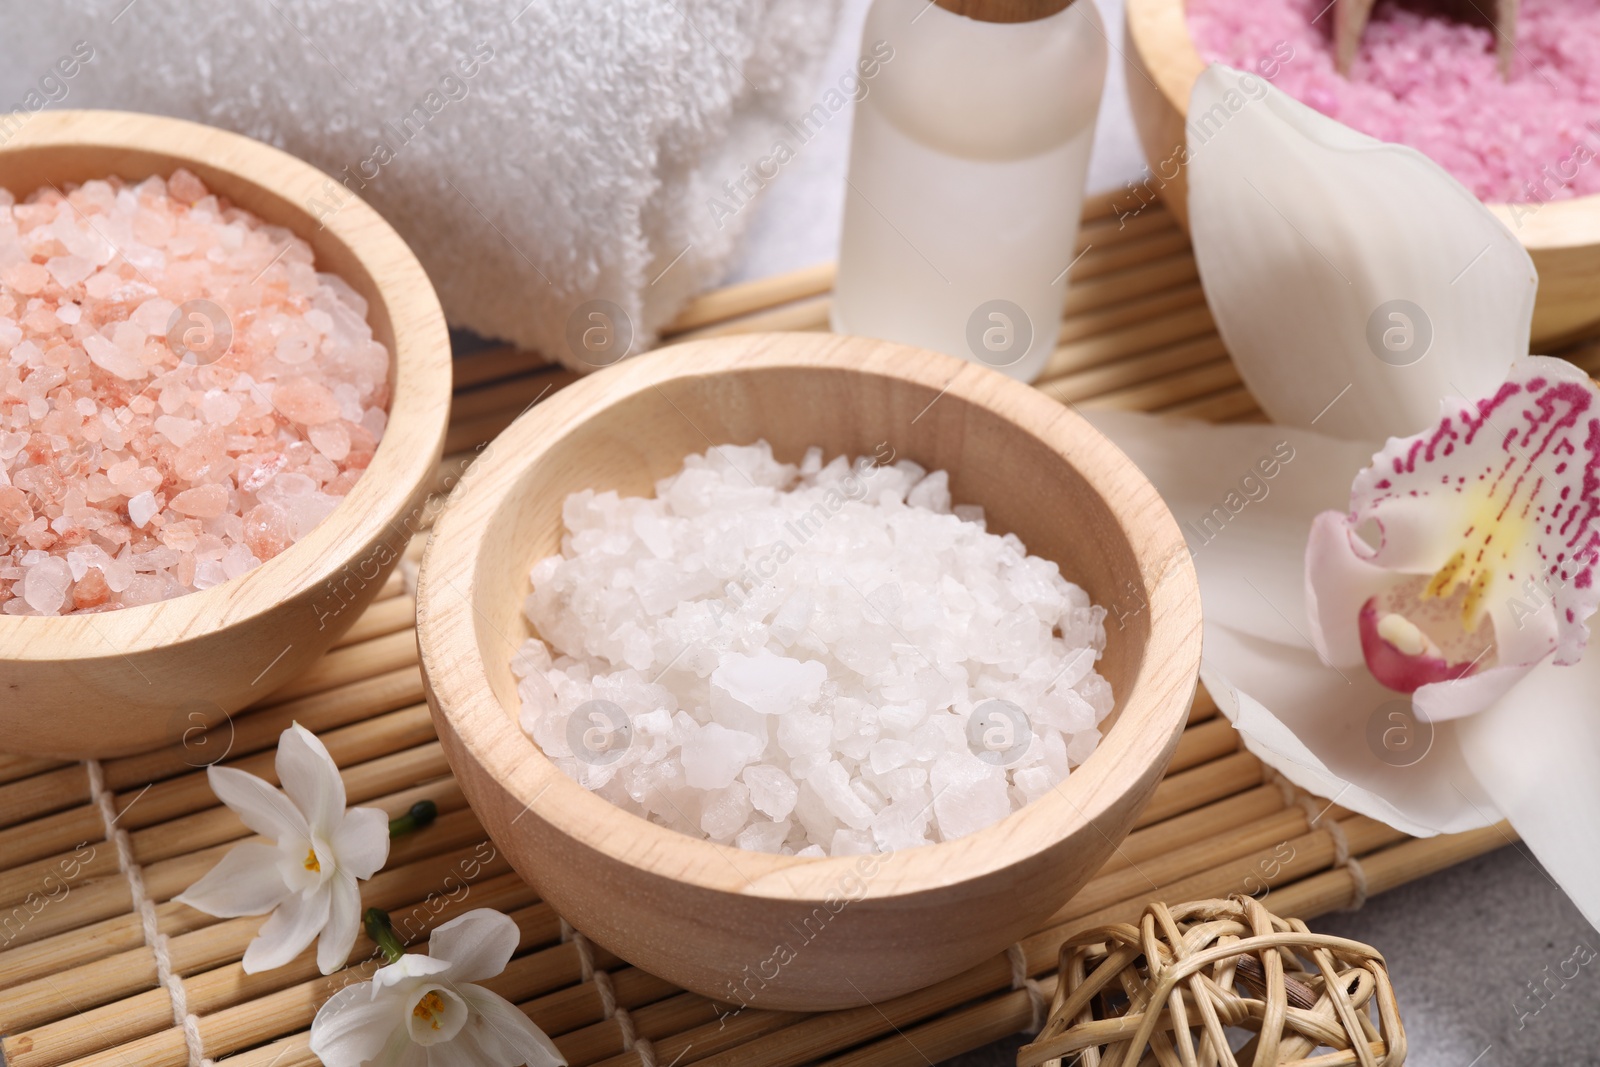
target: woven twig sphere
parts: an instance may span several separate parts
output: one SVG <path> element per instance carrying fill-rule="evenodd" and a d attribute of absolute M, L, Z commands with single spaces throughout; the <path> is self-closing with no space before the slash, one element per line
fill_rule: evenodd
<path fill-rule="evenodd" d="M 1358 942 L 1311 932 L 1301 920 L 1276 917 L 1251 896 L 1174 905 L 1148 904 L 1138 925 L 1118 924 L 1084 931 L 1061 945 L 1059 978 L 1049 1016 L 1037 1038 L 1018 1052 L 1018 1067 L 1057 1066 L 1076 1057 L 1083 1067 L 1281 1067 L 1285 1065 L 1358 1064 L 1364 1067 L 1399 1067 L 1405 1060 L 1406 1041 L 1384 962 L 1377 950 Z M 1237 1053 L 1230 1050 L 1228 1028 L 1253 1033 Z"/>

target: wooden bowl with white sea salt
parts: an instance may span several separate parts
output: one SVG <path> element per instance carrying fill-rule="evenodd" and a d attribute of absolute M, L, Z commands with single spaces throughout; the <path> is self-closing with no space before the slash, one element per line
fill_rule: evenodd
<path fill-rule="evenodd" d="M 1194 574 L 1178 527 L 1152 488 L 1120 452 L 1072 411 L 990 369 L 929 352 L 868 339 L 815 334 L 772 334 L 685 343 L 616 365 L 571 386 L 527 413 L 488 447 L 454 493 L 435 528 L 418 583 L 418 637 L 429 700 L 446 754 L 476 814 L 509 862 L 579 931 L 631 963 L 727 1005 L 806 1010 L 859 1006 L 939 981 L 994 956 L 1039 925 L 1092 876 L 1130 828 L 1170 760 L 1195 689 L 1200 649 L 1200 607 Z M 534 690 L 527 642 L 537 635 L 526 611 L 537 583 L 555 580 L 549 557 L 611 540 L 617 531 L 566 532 L 590 507 L 615 508 L 617 497 L 653 497 L 658 482 L 690 466 L 703 489 L 718 447 L 752 468 L 751 498 L 771 501 L 775 462 L 803 483 L 837 455 L 895 462 L 884 485 L 909 468 L 949 473 L 947 503 L 983 509 L 984 533 L 1013 535 L 1109 613 L 1096 670 L 1115 698 L 1092 751 L 1059 782 L 988 825 L 928 845 L 872 849 L 858 829 L 838 828 L 831 855 L 797 835 L 739 846 L 689 832 L 660 804 L 648 820 L 574 781 L 570 746 L 548 735 L 549 754 L 523 729 L 524 695 Z M 818 652 L 799 631 L 838 628 L 823 615 L 777 611 L 770 650 L 713 662 L 691 647 L 669 668 L 691 689 L 696 670 L 753 704 L 793 699 L 796 682 L 749 681 L 781 654 L 790 673 L 857 652 L 848 640 Z M 895 648 L 927 643 L 931 668 L 952 656 L 880 597 L 886 582 L 848 571 L 883 620 L 874 631 L 846 630 L 855 641 Z M 834 527 L 789 533 L 797 566 L 829 567 L 829 554 L 806 556 L 846 521 L 819 516 Z M 631 709 L 634 747 L 662 741 L 662 714 Z M 900 522 L 911 504 L 943 495 L 944 486 L 907 493 L 902 479 L 886 504 Z M 972 511 L 942 516 L 941 535 L 978 545 Z M 774 707 L 770 732 L 792 742 L 799 706 Z M 907 605 L 942 576 L 900 574 Z M 674 727 L 698 739 L 728 731 L 691 721 L 681 706 Z M 713 710 L 744 730 L 750 709 L 713 697 Z M 831 560 L 845 567 L 879 550 L 836 546 Z M 620 656 L 644 664 L 651 656 L 630 631 Z M 693 487 L 668 489 L 681 512 L 696 512 Z M 686 785 L 713 767 L 685 750 Z M 716 555 L 741 533 L 706 534 L 706 554 Z M 658 576 L 682 569 L 664 543 Z M 649 541 L 662 537 L 653 519 L 635 525 Z M 580 719 L 564 733 L 574 746 L 585 743 Z M 977 748 L 938 757 L 976 763 Z M 807 832 L 828 819 L 813 809 Z M 736 604 L 728 628 L 744 626 Z M 687 617 L 692 604 L 662 610 Z"/>
<path fill-rule="evenodd" d="M 436 296 L 420 264 L 392 228 L 353 195 L 329 202 L 332 178 L 277 149 L 229 132 L 163 117 L 104 111 L 52 111 L 28 115 L 0 146 L 0 355 L 11 391 L 0 404 L 0 459 L 10 471 L 0 494 L 0 693 L 0 750 L 55 757 L 110 757 L 171 744 L 269 695 L 325 653 L 375 596 L 413 532 L 444 441 L 451 387 L 449 338 Z"/>

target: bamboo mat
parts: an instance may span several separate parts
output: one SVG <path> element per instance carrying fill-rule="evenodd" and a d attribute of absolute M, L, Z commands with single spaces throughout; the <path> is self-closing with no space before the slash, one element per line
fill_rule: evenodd
<path fill-rule="evenodd" d="M 214 920 L 172 900 L 249 832 L 211 795 L 202 767 L 219 759 L 270 779 L 276 736 L 293 720 L 318 733 L 343 770 L 350 801 L 400 814 L 418 799 L 432 798 L 442 814 L 433 826 L 395 842 L 387 867 L 362 887 L 364 905 L 383 907 L 418 942 L 435 925 L 474 907 L 494 907 L 513 915 L 523 934 L 517 957 L 491 987 L 523 1007 L 577 1067 L 743 1067 L 924 1065 L 1017 1032 L 1035 1020 L 1035 995 L 1051 996 L 1057 948 L 1074 925 L 1133 920 L 1145 901 L 1268 892 L 1273 910 L 1306 918 L 1340 908 L 1510 842 L 1505 826 L 1421 841 L 1296 791 L 1266 772 L 1202 691 L 1168 774 L 1114 859 L 1039 931 L 1007 953 L 932 987 L 879 1004 L 820 1014 L 746 1010 L 721 1023 L 722 1010 L 580 940 L 512 871 L 485 836 L 450 775 L 425 707 L 413 632 L 413 602 L 397 574 L 334 650 L 270 700 L 210 732 L 190 731 L 168 749 L 93 765 L 0 755 L 0 1053 L 9 1067 L 185 1067 L 203 1057 L 231 1067 L 314 1065 L 305 1034 L 317 1007 L 345 983 L 370 976 L 375 948 L 362 936 L 346 972 L 322 978 L 309 954 L 278 971 L 246 976 L 238 963 L 261 918 Z M 1215 333 L 1184 233 L 1156 206 L 1120 226 L 1103 198 L 1089 203 L 1059 343 L 1039 388 L 1073 405 L 1178 412 L 1217 420 L 1260 418 Z M 439 484 L 451 485 L 482 444 L 572 375 L 508 348 L 488 348 L 458 357 L 454 419 Z M 668 340 L 758 330 L 826 330 L 832 268 L 818 267 L 706 294 L 666 331 Z M 1593 371 L 1600 348 L 1567 354 Z"/>

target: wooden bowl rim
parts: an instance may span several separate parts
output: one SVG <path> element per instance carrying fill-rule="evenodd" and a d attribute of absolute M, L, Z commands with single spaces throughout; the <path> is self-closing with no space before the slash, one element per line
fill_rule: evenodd
<path fill-rule="evenodd" d="M 494 441 L 458 486 L 433 530 L 419 574 L 417 634 L 425 681 L 437 713 L 468 753 L 512 799 L 569 838 L 622 864 L 695 888 L 776 899 L 818 901 L 836 895 L 864 857 L 801 858 L 748 851 L 679 833 L 617 807 L 571 780 L 545 757 L 491 690 L 479 650 L 476 612 L 459 606 L 476 598 L 476 567 L 483 534 L 523 473 L 593 415 L 673 381 L 779 368 L 844 370 L 898 379 L 968 401 L 1016 424 L 1062 458 L 1069 445 L 1095 452 L 1095 469 L 1073 468 L 1100 494 L 1123 532 L 1135 521 L 1156 523 L 1144 553 L 1135 552 L 1149 597 L 1150 635 L 1133 686 L 1118 695 L 1118 719 L 1091 757 L 1050 794 L 980 831 L 953 841 L 878 855 L 869 895 L 875 899 L 911 896 L 971 880 L 1034 857 L 1098 821 L 1174 742 L 1187 718 L 1188 694 L 1178 700 L 1160 678 L 1178 664 L 1191 692 L 1198 674 L 1201 630 L 1198 582 L 1176 521 L 1133 463 L 1079 415 L 1035 390 L 987 368 L 940 354 L 864 338 L 816 334 L 754 334 L 681 343 L 617 365 L 570 386 L 522 416 Z M 589 833 L 584 826 L 607 826 L 607 833 Z"/>
<path fill-rule="evenodd" d="M 393 522 L 431 475 L 448 425 L 448 405 L 438 402 L 451 391 L 451 349 L 442 309 L 422 265 L 396 231 L 368 204 L 351 194 L 321 222 L 368 272 L 393 328 L 391 394 L 385 433 L 366 471 L 336 508 L 304 538 L 241 577 L 168 600 L 89 615 L 0 616 L 0 646 L 8 659 L 30 661 L 66 661 L 124 655 L 178 645 L 241 623 L 333 578 Z M 175 163 L 219 171 L 299 208 L 309 224 L 285 226 L 307 241 L 312 216 L 304 205 L 334 179 L 287 152 L 242 135 L 182 119 L 114 110 L 67 109 L 36 112 L 0 149 L 0 185 L 8 154 L 57 148 L 87 148 L 171 157 Z M 34 190 L 11 190 L 20 199 Z"/>
<path fill-rule="evenodd" d="M 1126 33 L 1141 66 L 1177 114 L 1186 119 L 1188 102 L 1195 81 L 1206 66 L 1189 32 L 1186 17 L 1186 0 L 1126 0 Z M 1514 203 L 1482 202 L 1530 251 L 1578 248 L 1600 243 L 1600 192 L 1547 202 Z M 1170 61 L 1152 65 L 1151 56 L 1169 57 Z M 1520 221 L 1515 215 L 1519 209 L 1527 214 Z"/>

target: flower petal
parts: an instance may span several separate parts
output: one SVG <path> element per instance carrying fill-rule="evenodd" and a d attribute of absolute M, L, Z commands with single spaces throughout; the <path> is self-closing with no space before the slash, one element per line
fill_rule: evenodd
<path fill-rule="evenodd" d="M 326 886 L 310 895 L 290 894 L 269 916 L 247 948 L 242 961 L 244 973 L 252 974 L 275 969 L 289 963 L 308 947 L 327 923 L 330 905 L 330 894 Z"/>
<path fill-rule="evenodd" d="M 304 839 L 309 836 L 306 819 L 288 796 L 259 777 L 237 769 L 212 765 L 207 770 L 208 781 L 215 795 L 239 816 L 248 828 L 274 841 L 289 836 Z"/>
<path fill-rule="evenodd" d="M 1413 721 L 1409 699 L 1381 687 L 1363 670 L 1339 672 L 1322 664 L 1310 649 L 1292 648 L 1208 624 L 1201 678 L 1221 709 L 1236 725 L 1250 751 L 1301 787 L 1355 811 L 1419 836 L 1477 828 L 1498 817 L 1488 796 L 1475 787 L 1456 745 L 1454 722 L 1430 725 Z M 1397 726 L 1416 731 L 1413 752 L 1398 760 L 1384 739 Z M 1461 783 L 1465 796 L 1451 783 Z"/>
<path fill-rule="evenodd" d="M 394 996 L 374 998 L 368 982 L 350 984 L 336 993 L 316 1013 L 310 1031 L 309 1048 L 328 1067 L 358 1067 L 376 1058 L 398 1030 L 402 1030 L 406 1007 Z"/>
<path fill-rule="evenodd" d="M 276 769 L 284 790 L 305 815 L 314 837 L 329 840 L 339 827 L 345 811 L 346 793 L 338 768 L 321 741 L 313 734 L 296 723 L 282 732 L 276 754 Z"/>
<path fill-rule="evenodd" d="M 1264 425 L 1220 425 L 1124 412 L 1090 411 L 1086 417 L 1131 458 L 1156 488 L 1182 527 L 1199 579 L 1206 620 L 1259 636 L 1296 643 L 1295 627 L 1303 630 L 1306 538 L 1315 515 L 1329 508 L 1345 509 L 1353 474 L 1369 462 L 1374 446 L 1337 440 L 1314 432 Z M 1130 605 L 1108 605 L 1114 616 Z"/>
<path fill-rule="evenodd" d="M 529 1067 L 565 1067 L 567 1061 L 549 1037 L 519 1009 L 498 995 L 481 986 L 466 984 L 456 987 L 457 991 L 473 1010 L 474 1016 L 469 1024 L 473 1037 L 482 1048 L 496 1056 L 492 1062 L 508 1064 L 525 1064 Z"/>
<path fill-rule="evenodd" d="M 1561 359 L 1525 356 L 1517 361 L 1505 382 L 1476 401 L 1448 397 L 1434 426 L 1410 438 L 1391 440 L 1354 481 L 1349 510 L 1350 528 L 1371 522 L 1381 536 L 1370 557 L 1371 564 L 1393 571 L 1434 576 L 1427 594 L 1439 599 L 1464 590 L 1463 616 L 1487 613 L 1493 621 L 1500 662 L 1529 664 L 1555 651 L 1559 663 L 1573 663 L 1581 656 L 1588 636 L 1586 621 L 1600 605 L 1600 584 L 1595 581 L 1600 555 L 1600 393 L 1584 372 Z M 1546 604 L 1553 608 L 1542 623 L 1536 615 Z"/>
<path fill-rule="evenodd" d="M 359 931 L 361 908 L 360 895 L 355 878 L 345 871 L 338 871 L 330 878 L 326 887 L 329 895 L 329 914 L 318 941 L 317 961 L 319 969 L 323 975 L 331 974 L 343 967 L 347 961 Z"/>
<path fill-rule="evenodd" d="M 422 984 L 421 980 L 450 971 L 450 964 L 421 953 L 407 952 L 393 963 L 384 966 L 374 973 L 372 981 L 375 998 L 382 990 L 391 989 L 407 990 L 413 985 Z"/>
<path fill-rule="evenodd" d="M 361 807 L 345 811 L 330 841 L 340 870 L 348 872 L 358 879 L 369 879 L 386 862 L 390 847 L 389 818 L 381 809 Z"/>
<path fill-rule="evenodd" d="M 428 955 L 437 960 L 444 960 L 450 964 L 449 979 L 454 982 L 475 982 L 501 974 L 516 949 L 521 937 L 517 925 L 509 916 L 491 909 L 482 908 L 469 911 L 439 926 L 430 934 Z"/>
<path fill-rule="evenodd" d="M 224 918 L 263 914 L 273 909 L 289 891 L 278 870 L 279 850 L 274 845 L 247 840 L 235 846 L 215 866 L 175 899 L 207 914 Z"/>
<path fill-rule="evenodd" d="M 1595 715 L 1595 694 L 1600 691 L 1600 656 L 1591 655 L 1575 666 L 1544 664 L 1536 668 L 1491 709 L 1456 724 L 1462 752 L 1473 775 L 1549 873 L 1571 897 L 1590 923 L 1600 928 L 1600 846 L 1596 828 L 1600 826 L 1600 777 L 1593 768 L 1600 751 L 1600 716 Z"/>
<path fill-rule="evenodd" d="M 1464 187 L 1415 149 L 1376 141 L 1314 111 L 1257 77 L 1214 64 L 1196 80 L 1188 112 L 1189 218 L 1201 278 L 1222 338 L 1250 389 L 1274 421 L 1359 440 L 1414 433 L 1434 421 L 1438 398 L 1457 391 L 1486 396 L 1500 383 L 1513 357 L 1527 352 L 1537 276 L 1520 242 Z"/>

